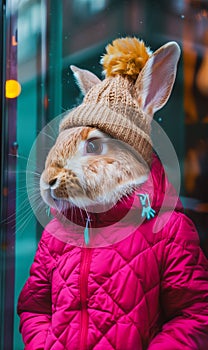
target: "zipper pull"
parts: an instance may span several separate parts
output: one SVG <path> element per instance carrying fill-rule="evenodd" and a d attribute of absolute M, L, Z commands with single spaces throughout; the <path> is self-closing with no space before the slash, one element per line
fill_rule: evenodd
<path fill-rule="evenodd" d="M 84 231 L 84 240 L 86 245 L 88 245 L 90 240 L 89 233 L 89 224 L 90 220 L 88 216 L 86 223 L 86 225 Z"/>
<path fill-rule="evenodd" d="M 49 206 L 47 206 L 46 209 L 46 215 L 49 217 L 51 217 L 51 210 Z"/>

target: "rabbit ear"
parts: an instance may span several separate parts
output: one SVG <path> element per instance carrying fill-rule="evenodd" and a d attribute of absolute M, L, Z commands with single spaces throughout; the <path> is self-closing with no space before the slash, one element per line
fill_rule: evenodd
<path fill-rule="evenodd" d="M 70 66 L 78 85 L 80 89 L 84 95 L 95 85 L 101 82 L 101 80 L 95 75 L 91 72 L 90 71 L 81 69 L 73 65 Z"/>
<path fill-rule="evenodd" d="M 135 83 L 135 87 L 137 92 L 138 100 L 140 107 L 151 116 L 158 110 L 162 108 L 166 103 L 171 93 L 172 89 L 175 79 L 177 67 L 177 63 L 179 59 L 180 55 L 180 48 L 176 42 L 169 42 L 160 48 L 152 54 L 143 68 L 138 77 Z"/>

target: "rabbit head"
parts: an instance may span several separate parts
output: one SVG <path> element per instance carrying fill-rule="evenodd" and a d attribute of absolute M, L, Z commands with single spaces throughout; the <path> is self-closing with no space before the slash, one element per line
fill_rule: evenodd
<path fill-rule="evenodd" d="M 97 129 L 89 127 L 77 127 L 62 131 L 59 135 L 54 146 L 50 151 L 46 160 L 45 169 L 42 174 L 40 184 L 41 194 L 45 202 L 52 207 L 63 206 L 67 202 L 82 208 L 95 205 L 112 204 L 118 201 L 121 197 L 130 192 L 133 188 L 146 180 L 148 171 L 147 167 L 133 150 L 123 143 L 110 137 Z"/>
<path fill-rule="evenodd" d="M 60 132 L 55 144 L 48 154 L 45 165 L 45 169 L 41 175 L 40 186 L 42 198 L 49 206 L 63 208 L 68 205 L 73 205 L 83 208 L 108 204 L 113 205 L 124 196 L 128 195 L 138 186 L 146 180 L 148 176 L 152 149 L 150 134 L 150 123 L 155 112 L 164 106 L 170 95 L 175 79 L 177 62 L 180 54 L 180 49 L 174 41 L 163 46 L 153 54 L 146 49 L 143 62 L 135 58 L 137 63 L 133 62 L 133 68 L 139 62 L 138 70 L 130 69 L 122 71 L 117 60 L 107 77 L 102 81 L 92 73 L 73 66 L 71 67 L 82 91 L 85 95 L 83 103 L 67 115 L 60 125 Z M 112 58 L 112 47 L 107 60 Z M 103 57 L 104 67 L 107 58 Z M 123 49 L 126 53 L 126 41 Z M 123 46 L 119 43 L 119 49 Z M 130 60 L 128 55 L 126 62 Z"/>

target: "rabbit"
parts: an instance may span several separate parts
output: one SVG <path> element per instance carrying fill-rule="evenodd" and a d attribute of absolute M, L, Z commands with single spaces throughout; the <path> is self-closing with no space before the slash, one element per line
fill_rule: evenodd
<path fill-rule="evenodd" d="M 86 208 L 99 205 L 115 205 L 121 198 L 129 195 L 140 184 L 147 180 L 149 172 L 148 162 L 144 158 L 134 147 L 123 139 L 119 140 L 111 135 L 104 133 L 98 128 L 91 126 L 83 126 L 64 128 L 69 118 L 68 116 L 61 122 L 60 133 L 54 146 L 49 153 L 45 165 L 45 169 L 41 175 L 40 184 L 41 195 L 45 203 L 51 207 L 61 207 L 61 203 L 66 203 L 82 208 Z M 132 92 L 133 98 L 133 102 L 130 113 L 134 114 L 134 109 L 141 111 L 150 124 L 152 118 L 155 111 L 161 108 L 167 101 L 170 95 L 176 75 L 176 66 L 180 51 L 177 43 L 168 43 L 152 55 L 140 73 L 135 83 L 136 89 Z M 84 94 L 90 90 L 93 96 L 93 87 L 97 88 L 102 82 L 91 72 L 71 66 L 79 86 Z M 126 104 L 123 108 L 124 101 L 121 100 L 118 108 L 127 110 Z M 143 58 L 148 57 L 149 48 Z M 157 75 L 157 84 L 154 83 L 155 75 Z M 127 84 L 133 89 L 130 82 L 127 79 Z M 150 146 L 149 150 L 150 158 L 152 150 Z M 134 69 L 130 77 L 135 75 Z M 148 141 L 151 147 L 151 140 L 149 137 Z M 167 80 L 166 73 L 169 77 Z M 106 57 L 101 60 L 106 60 Z M 86 96 L 85 99 L 90 98 Z"/>
<path fill-rule="evenodd" d="M 30 275 L 21 292 L 18 302 L 18 313 L 20 317 L 20 329 L 26 349 L 52 350 L 84 350 L 88 349 L 123 350 L 164 350 L 189 349 L 208 350 L 208 263 L 199 245 L 198 235 L 192 222 L 185 216 L 179 203 L 170 211 L 175 193 L 165 174 L 162 163 L 153 150 L 154 146 L 151 137 L 151 123 L 155 112 L 164 106 L 170 96 L 175 79 L 180 50 L 176 42 L 168 42 L 153 53 L 140 39 L 130 37 L 117 39 L 106 47 L 107 54 L 102 57 L 105 78 L 101 80 L 91 72 L 72 66 L 72 70 L 84 96 L 82 104 L 71 110 L 60 123 L 58 136 L 46 159 L 45 166 L 40 179 L 40 189 L 43 200 L 50 208 L 54 217 L 44 229 L 30 271 Z M 154 226 L 166 192 L 168 193 L 170 206 L 164 207 L 160 219 L 165 224 L 155 234 Z M 62 218 L 62 212 L 69 219 L 66 225 Z"/>

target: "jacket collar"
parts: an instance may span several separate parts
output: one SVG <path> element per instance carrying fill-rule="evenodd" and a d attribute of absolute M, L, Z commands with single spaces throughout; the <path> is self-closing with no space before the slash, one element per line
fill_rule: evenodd
<path fill-rule="evenodd" d="M 128 213 L 131 210 L 135 211 L 136 216 L 141 216 L 141 218 L 151 220 L 161 209 L 165 211 L 171 208 L 175 210 L 182 210 L 182 206 L 172 186 L 169 182 L 165 174 L 164 169 L 160 161 L 156 155 L 154 154 L 150 173 L 147 181 L 139 186 L 131 195 L 123 198 L 108 210 L 104 210 L 100 207 L 99 210 L 87 212 L 77 207 L 71 207 L 61 214 L 68 220 L 80 226 L 86 227 L 86 222 L 90 223 L 90 227 L 104 227 L 112 225 L 122 220 Z M 59 218 L 59 214 L 56 213 L 55 217 Z M 163 202 L 165 197 L 165 203 Z"/>

